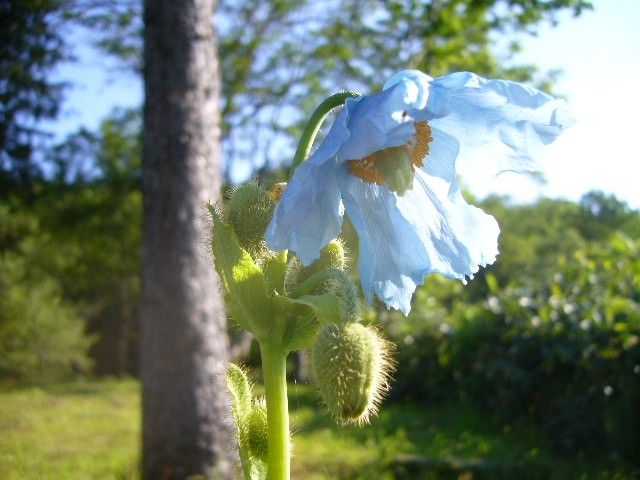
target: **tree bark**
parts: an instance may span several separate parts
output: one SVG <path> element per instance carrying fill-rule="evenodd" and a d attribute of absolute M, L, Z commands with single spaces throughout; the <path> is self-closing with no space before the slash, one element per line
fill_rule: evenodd
<path fill-rule="evenodd" d="M 145 92 L 143 175 L 144 213 L 142 268 L 141 343 L 143 477 L 150 479 L 181 479 L 198 474 L 217 479 L 232 479 L 232 425 L 224 379 L 228 357 L 226 322 L 217 278 L 208 258 L 206 242 L 208 236 L 203 204 L 219 199 L 220 181 L 220 133 L 218 103 L 219 83 L 215 36 L 213 26 L 214 0 L 145 0 L 144 69 Z"/>

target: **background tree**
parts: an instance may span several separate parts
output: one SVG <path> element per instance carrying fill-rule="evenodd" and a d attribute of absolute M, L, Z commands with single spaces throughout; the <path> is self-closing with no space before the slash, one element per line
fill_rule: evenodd
<path fill-rule="evenodd" d="M 136 111 L 117 111 L 103 121 L 97 133 L 81 130 L 56 147 L 52 153 L 53 174 L 55 178 L 44 185 L 38 196 L 44 227 L 52 234 L 59 256 L 54 265 L 56 276 L 61 281 L 65 295 L 77 305 L 87 324 L 87 332 L 97 335 L 91 352 L 95 362 L 95 374 L 121 375 L 138 372 L 137 364 L 140 246 L 142 211 L 140 185 L 141 174 L 140 115 Z"/>
<path fill-rule="evenodd" d="M 62 10 L 63 2 L 56 0 L 0 0 L 0 181 L 6 176 L 25 182 L 38 172 L 37 165 L 32 162 L 37 139 L 43 134 L 36 126 L 39 121 L 53 118 L 58 114 L 63 85 L 51 79 L 52 70 L 62 60 L 68 57 L 60 28 L 63 20 Z"/>
<path fill-rule="evenodd" d="M 84 322 L 76 305 L 66 296 L 61 282 L 51 267 L 49 253 L 55 245 L 47 229 L 43 228 L 43 217 L 36 208 L 31 208 L 19 197 L 11 195 L 0 204 L 0 379 L 8 379 L 12 382 L 46 382 L 67 379 L 81 373 L 88 373 L 91 365 L 87 355 L 88 350 L 93 340 L 84 334 Z"/>
<path fill-rule="evenodd" d="M 143 232 L 141 330 L 141 372 L 143 399 L 143 474 L 148 478 L 185 478 L 190 475 L 203 474 L 210 478 L 216 471 L 219 478 L 231 478 L 231 428 L 225 389 L 221 387 L 226 368 L 228 345 L 224 312 L 214 271 L 204 253 L 206 230 L 203 213 L 205 202 L 218 200 L 220 191 L 219 150 L 219 116 L 217 107 L 219 88 L 215 33 L 213 29 L 214 0 L 195 2 L 184 0 L 147 1 L 145 5 L 145 35 L 144 64 L 145 93 L 143 167 Z"/>
<path fill-rule="evenodd" d="M 553 74 L 539 76 L 534 66 L 514 63 L 514 56 L 520 49 L 522 35 L 535 34 L 536 28 L 545 22 L 554 22 L 559 13 L 568 11 L 576 15 L 591 7 L 588 0 L 391 0 L 326 0 L 321 2 L 281 0 L 220 0 L 217 15 L 221 69 L 222 143 L 226 179 L 238 178 L 262 167 L 272 169 L 290 161 L 305 119 L 324 97 L 341 89 L 368 91 L 379 87 L 390 74 L 400 69 L 417 68 L 435 76 L 458 70 L 470 70 L 482 75 L 534 82 L 549 90 Z M 98 32 L 96 42 L 99 47 L 123 60 L 134 72 L 140 67 L 141 4 L 135 0 L 123 0 L 119 2 L 97 2 L 93 0 L 75 0 L 80 20 Z"/>

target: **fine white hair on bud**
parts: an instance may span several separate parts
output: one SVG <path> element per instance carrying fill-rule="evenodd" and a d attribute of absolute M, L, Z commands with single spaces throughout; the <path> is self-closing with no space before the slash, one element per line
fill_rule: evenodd
<path fill-rule="evenodd" d="M 264 240 L 264 233 L 271 219 L 275 205 L 269 193 L 256 182 L 248 182 L 234 190 L 229 200 L 227 215 L 227 221 L 233 227 L 241 246 L 254 257 L 259 256 L 268 249 Z"/>
<path fill-rule="evenodd" d="M 316 260 L 306 267 L 297 257 L 292 256 L 287 267 L 287 271 L 285 277 L 285 292 L 290 292 L 294 290 L 297 285 L 306 280 L 313 275 L 327 269 L 332 269 L 342 271 L 346 269 L 347 265 L 347 253 L 343 241 L 337 238 L 328 243 L 320 252 L 320 257 Z M 333 290 L 325 285 L 319 287 L 315 293 L 324 293 L 328 290 Z"/>
<path fill-rule="evenodd" d="M 338 238 L 330 241 L 326 246 L 321 249 L 319 258 L 308 266 L 306 266 L 301 270 L 299 280 L 301 281 L 306 279 L 324 269 L 333 269 L 343 271 L 346 267 L 346 254 L 344 244 L 342 240 Z"/>
<path fill-rule="evenodd" d="M 380 336 L 375 329 L 358 323 L 326 325 L 318 335 L 313 350 L 313 366 L 317 384 L 321 395 L 329 411 L 339 423 L 345 424 L 349 423 L 362 424 L 367 423 L 370 416 L 376 414 L 379 405 L 389 388 L 390 373 L 393 369 L 393 363 L 390 357 L 390 344 Z"/>
<path fill-rule="evenodd" d="M 266 463 L 268 454 L 268 421 L 266 405 L 265 399 L 261 397 L 254 400 L 253 404 L 244 421 L 243 433 L 245 436 L 245 443 L 251 456 Z"/>

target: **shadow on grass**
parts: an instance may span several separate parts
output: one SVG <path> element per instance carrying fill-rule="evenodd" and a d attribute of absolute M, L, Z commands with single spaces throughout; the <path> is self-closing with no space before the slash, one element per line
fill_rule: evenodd
<path fill-rule="evenodd" d="M 306 445 L 317 437 L 316 442 L 335 443 L 335 447 L 323 462 L 308 460 L 314 467 L 321 466 L 328 472 L 325 478 L 346 479 L 376 479 L 380 478 L 400 480 L 433 479 L 532 479 L 617 479 L 638 478 L 635 473 L 604 458 L 570 458 L 557 455 L 548 445 L 547 439 L 536 430 L 534 426 L 515 426 L 499 424 L 488 415 L 460 402 L 427 406 L 412 404 L 382 406 L 380 415 L 372 419 L 371 424 L 363 427 L 337 426 L 326 411 L 313 387 L 306 385 L 291 385 L 290 390 L 290 406 L 296 435 L 306 438 L 300 442 Z M 376 452 L 367 459 L 370 463 L 356 465 L 348 453 L 339 450 L 353 445 Z"/>

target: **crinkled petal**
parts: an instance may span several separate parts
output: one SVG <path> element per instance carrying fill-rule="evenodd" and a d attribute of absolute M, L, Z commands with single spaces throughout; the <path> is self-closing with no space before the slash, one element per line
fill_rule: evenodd
<path fill-rule="evenodd" d="M 349 140 L 343 143 L 337 153 L 338 161 L 361 159 L 379 150 L 403 144 L 413 135 L 414 130 L 411 112 L 425 107 L 427 93 L 423 90 L 429 85 L 406 81 L 397 83 L 385 90 L 371 95 L 347 100 L 341 114 L 346 115 L 346 127 L 349 131 Z"/>
<path fill-rule="evenodd" d="M 468 72 L 460 72 L 437 78 L 431 82 L 427 109 L 432 127 L 438 128 L 460 140 L 460 161 L 481 161 L 489 169 L 494 163 L 496 173 L 507 171 L 524 171 L 536 169 L 535 158 L 542 146 L 551 142 L 565 129 L 573 123 L 565 102 L 554 98 L 538 90 L 514 82 L 502 80 L 488 80 Z"/>
<path fill-rule="evenodd" d="M 270 247 L 275 250 L 291 249 L 307 265 L 319 257 L 320 249 L 340 233 L 342 223 L 343 209 L 336 178 L 336 170 L 340 165 L 331 159 L 322 163 L 303 162 L 297 169 L 275 209 L 273 217 L 267 229 L 265 237 Z"/>
<path fill-rule="evenodd" d="M 430 84 L 433 79 L 429 76 L 422 72 L 417 70 L 403 70 L 391 76 L 384 84 L 383 90 L 389 89 L 400 83 L 405 83 L 403 88 L 407 91 L 414 92 L 415 99 L 410 106 L 417 111 L 425 110 L 429 96 Z M 413 117 L 416 112 L 410 110 L 408 113 Z"/>
<path fill-rule="evenodd" d="M 360 276 L 365 297 L 369 303 L 374 292 L 389 307 L 398 309 L 407 314 L 410 309 L 410 301 L 416 286 L 422 283 L 426 274 L 436 272 L 451 278 L 463 279 L 474 274 L 479 267 L 492 263 L 497 255 L 498 224 L 493 217 L 466 203 L 456 183 L 454 166 L 457 144 L 455 139 L 434 128 L 432 149 L 424 168 L 416 171 L 413 188 L 400 197 L 383 186 L 372 185 L 352 176 L 344 169 L 339 172 L 338 177 L 346 212 L 358 233 L 360 245 Z"/>
<path fill-rule="evenodd" d="M 344 174 L 338 175 L 346 213 L 357 231 L 359 240 L 359 270 L 360 280 L 367 303 L 371 303 L 374 291 L 387 306 L 402 310 L 405 314 L 409 312 L 411 296 L 418 283 L 426 273 L 429 260 L 417 234 L 411 224 L 400 215 L 396 205 L 397 197 L 385 187 L 367 183 L 349 174 L 344 167 Z"/>
<path fill-rule="evenodd" d="M 411 222 L 424 245 L 430 259 L 430 272 L 436 272 L 451 278 L 463 279 L 473 276 L 480 267 L 493 263 L 498 253 L 498 243 L 499 227 L 494 217 L 485 213 L 480 209 L 467 203 L 463 197 L 456 179 L 457 140 L 439 129 L 432 128 L 433 140 L 430 152 L 422 169 L 416 170 L 413 188 L 398 199 L 398 209 L 401 215 Z"/>

